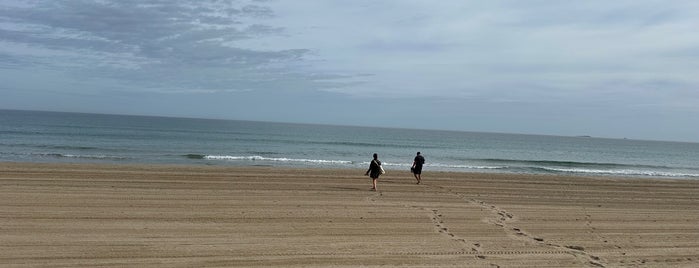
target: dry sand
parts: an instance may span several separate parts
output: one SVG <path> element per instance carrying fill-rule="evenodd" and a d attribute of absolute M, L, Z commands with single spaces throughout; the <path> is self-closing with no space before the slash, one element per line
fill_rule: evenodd
<path fill-rule="evenodd" d="M 416 185 L 409 172 L 391 171 L 380 179 L 378 192 L 369 191 L 370 181 L 361 170 L 308 170 L 256 167 L 35 164 L 1 163 L 0 168 L 0 267 L 97 267 L 101 266 L 160 267 L 270 267 L 351 267 L 390 266 L 415 267 L 699 267 L 699 180 L 669 180 L 449 173 L 425 172 L 422 185 Z"/>

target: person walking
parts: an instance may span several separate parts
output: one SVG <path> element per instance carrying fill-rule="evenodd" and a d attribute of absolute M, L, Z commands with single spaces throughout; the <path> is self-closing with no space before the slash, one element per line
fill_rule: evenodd
<path fill-rule="evenodd" d="M 372 179 L 372 183 L 373 187 L 370 189 L 377 192 L 377 180 L 382 173 L 382 170 L 381 163 L 378 159 L 378 156 L 375 152 L 373 155 L 373 159 L 370 164 L 369 168 L 365 174 L 366 175 L 370 176 Z"/>
<path fill-rule="evenodd" d="M 411 170 L 415 177 L 417 181 L 417 185 L 421 183 L 421 173 L 425 159 L 421 154 L 420 152 L 417 152 L 417 154 L 412 165 Z"/>

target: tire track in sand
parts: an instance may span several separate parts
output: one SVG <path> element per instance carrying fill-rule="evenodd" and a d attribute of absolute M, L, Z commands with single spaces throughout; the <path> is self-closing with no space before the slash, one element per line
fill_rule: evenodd
<path fill-rule="evenodd" d="M 575 245 L 564 245 L 547 242 L 542 238 L 529 233 L 513 224 L 516 220 L 516 216 L 505 210 L 481 200 L 470 198 L 465 195 L 446 188 L 441 186 L 432 186 L 452 195 L 456 196 L 469 203 L 479 206 L 487 211 L 491 211 L 491 217 L 484 219 L 488 222 L 503 229 L 505 233 L 509 234 L 512 237 L 525 240 L 531 243 L 548 246 L 560 251 L 563 251 L 573 256 L 581 262 L 581 264 L 591 267 L 607 267 L 601 258 L 585 251 L 584 247 Z"/>
<path fill-rule="evenodd" d="M 463 255 L 474 255 L 474 258 L 481 259 L 486 259 L 486 255 L 482 254 L 481 244 L 477 242 L 470 242 L 465 238 L 461 237 L 450 231 L 443 218 L 443 216 L 437 208 L 431 208 L 426 206 L 410 205 L 398 202 L 393 202 L 381 201 L 381 202 L 400 206 L 424 212 L 430 219 L 433 225 L 435 231 L 461 246 L 460 250 L 456 252 L 450 252 L 450 254 Z M 374 203 L 379 202 L 376 198 L 382 196 L 382 192 L 378 192 L 375 194 L 367 197 L 367 201 Z M 487 255 L 517 254 L 521 253 L 517 251 L 497 252 L 491 252 Z M 556 254 L 561 252 L 549 251 L 545 254 Z M 446 195 L 455 196 L 451 193 L 441 193 Z M 500 267 L 499 265 L 493 264 L 491 262 L 491 266 L 496 267 Z"/>
<path fill-rule="evenodd" d="M 583 265 L 590 267 L 607 267 L 601 258 L 585 251 L 584 247 L 575 245 L 563 245 L 545 241 L 544 239 L 529 233 L 513 224 L 516 220 L 516 216 L 509 212 L 496 206 L 479 199 L 471 198 L 463 194 L 455 192 L 442 186 L 424 186 L 437 189 L 443 194 L 450 195 L 458 198 L 474 206 L 479 206 L 485 210 L 490 212 L 491 216 L 484 219 L 489 223 L 502 228 L 504 232 L 515 238 L 524 240 L 532 243 L 546 246 L 554 249 L 549 252 L 562 252 L 573 256 Z M 450 254 L 463 255 L 467 254 L 474 255 L 476 259 L 485 260 L 489 255 L 512 254 L 520 253 L 517 251 L 497 254 L 499 251 L 481 251 L 481 243 L 472 242 L 451 232 L 443 219 L 439 209 L 422 206 L 412 205 L 396 202 L 379 201 L 384 203 L 397 205 L 425 212 L 429 217 L 436 231 L 453 241 L 458 243 L 464 247 L 460 251 L 450 253 Z M 384 194 L 380 191 L 372 195 L 367 197 L 367 201 L 374 203 Z M 494 263 L 489 264 L 494 267 L 500 267 Z"/>

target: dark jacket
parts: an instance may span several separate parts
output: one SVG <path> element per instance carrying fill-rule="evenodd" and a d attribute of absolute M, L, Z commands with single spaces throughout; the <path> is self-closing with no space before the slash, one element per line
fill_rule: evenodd
<path fill-rule="evenodd" d="M 381 161 L 375 159 L 371 161 L 369 169 L 368 168 L 367 172 L 371 178 L 377 178 L 381 175 L 380 170 Z"/>

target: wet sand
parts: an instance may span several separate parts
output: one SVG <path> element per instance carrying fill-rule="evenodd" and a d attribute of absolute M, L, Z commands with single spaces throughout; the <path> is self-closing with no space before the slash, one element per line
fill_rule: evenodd
<path fill-rule="evenodd" d="M 0 163 L 0 266 L 7 267 L 355 267 L 389 266 L 424 267 L 699 267 L 699 180 L 675 180 L 575 177 L 531 175 L 424 172 L 423 184 L 417 185 L 409 172 L 390 171 L 379 180 L 379 192 L 370 191 L 370 178 L 363 176 L 364 170 L 317 170 L 258 167 L 230 167 Z"/>

